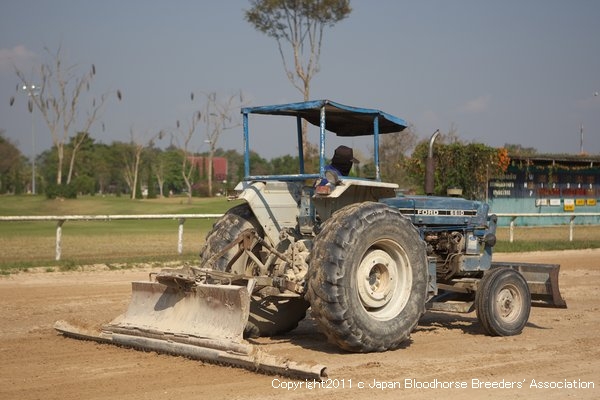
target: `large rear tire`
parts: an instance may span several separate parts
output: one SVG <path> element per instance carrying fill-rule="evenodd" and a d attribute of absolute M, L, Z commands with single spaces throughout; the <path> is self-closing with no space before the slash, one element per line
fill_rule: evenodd
<path fill-rule="evenodd" d="M 301 320 L 305 318 L 309 303 L 302 298 L 284 298 L 270 297 L 265 299 L 253 298 L 250 305 L 250 316 L 244 332 L 245 337 L 275 336 L 284 334 L 296 328 Z"/>
<path fill-rule="evenodd" d="M 283 298 L 271 297 L 264 299 L 252 297 L 250 305 L 250 316 L 244 332 L 245 337 L 272 336 L 282 334 L 294 329 L 305 316 L 309 305 L 303 298 Z M 207 236 L 205 243 L 200 252 L 200 265 L 205 265 L 207 261 L 238 237 L 242 232 L 248 229 L 253 229 L 263 238 L 265 233 L 247 203 L 232 208 L 214 224 L 213 228 Z M 233 248 L 213 262 L 211 267 L 217 270 L 252 275 L 254 271 L 253 262 L 247 255 L 243 255 L 233 264 L 229 265 L 238 248 Z M 254 254 L 259 256 L 260 245 L 256 242 L 253 249 Z"/>
<path fill-rule="evenodd" d="M 367 202 L 348 206 L 335 213 L 324 225 L 314 244 L 310 265 L 307 296 L 311 305 L 311 314 L 331 342 L 348 351 L 359 352 L 384 351 L 399 347 L 409 336 L 425 311 L 427 292 L 427 262 L 425 245 L 412 223 L 397 210 L 381 203 Z"/>
<path fill-rule="evenodd" d="M 200 251 L 200 265 L 209 267 L 216 270 L 242 274 L 246 273 L 249 262 L 247 255 L 243 255 L 232 265 L 228 265 L 238 250 L 235 246 L 212 263 L 212 265 L 206 265 L 207 261 L 237 238 L 244 231 L 248 229 L 254 229 L 261 237 L 265 235 L 258 221 L 247 204 L 240 204 L 230 209 L 214 224 L 212 229 L 207 236 L 205 242 Z"/>
<path fill-rule="evenodd" d="M 525 278 L 517 271 L 510 268 L 495 268 L 488 271 L 480 281 L 475 298 L 477 317 L 487 334 L 494 336 L 512 336 L 521 333 L 528 320 L 531 307 L 531 295 Z"/>

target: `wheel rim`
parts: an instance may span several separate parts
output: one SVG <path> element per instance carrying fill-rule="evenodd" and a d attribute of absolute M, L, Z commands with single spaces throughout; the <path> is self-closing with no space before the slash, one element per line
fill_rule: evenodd
<path fill-rule="evenodd" d="M 229 267 L 228 272 L 247 275 L 248 276 L 254 276 L 257 265 L 255 261 L 245 252 L 240 255 L 238 259 Z M 239 247 L 247 245 L 250 250 L 258 256 L 259 247 L 259 242 L 253 237 L 249 243 L 240 243 Z M 229 251 L 229 258 L 238 251 L 238 247 L 235 247 Z"/>
<path fill-rule="evenodd" d="M 410 264 L 407 256 L 403 249 L 395 242 L 391 240 L 381 240 L 371 246 L 362 259 L 356 273 L 359 299 L 364 309 L 373 317 L 379 320 L 390 320 L 400 313 L 408 301 L 411 292 L 412 278 Z"/>
<path fill-rule="evenodd" d="M 515 322 L 519 317 L 523 309 L 522 298 L 518 289 L 518 288 L 513 285 L 506 285 L 498 293 L 496 297 L 495 306 L 497 316 L 506 322 L 509 323 Z"/>

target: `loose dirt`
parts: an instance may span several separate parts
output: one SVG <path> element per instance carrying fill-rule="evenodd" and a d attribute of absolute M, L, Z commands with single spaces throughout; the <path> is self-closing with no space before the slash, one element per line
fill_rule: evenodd
<path fill-rule="evenodd" d="M 473 314 L 427 313 L 404 348 L 384 353 L 364 354 L 344 353 L 328 343 L 307 317 L 294 332 L 288 335 L 272 339 L 261 339 L 255 343 L 264 351 L 300 362 L 325 364 L 328 368 L 330 381 L 321 384 L 253 373 L 245 370 L 208 364 L 183 358 L 70 339 L 57 335 L 53 328 L 55 320 L 63 319 L 92 328 L 110 321 L 127 308 L 132 280 L 148 279 L 149 268 L 124 271 L 99 270 L 83 272 L 27 272 L 0 278 L 0 399 L 189 399 L 361 399 L 371 395 L 383 399 L 430 399 L 495 398 L 560 399 L 567 398 L 600 399 L 600 250 L 495 255 L 497 261 L 518 261 L 561 264 L 560 281 L 561 291 L 568 304 L 568 309 L 533 308 L 528 324 L 521 335 L 510 337 L 486 337 Z"/>

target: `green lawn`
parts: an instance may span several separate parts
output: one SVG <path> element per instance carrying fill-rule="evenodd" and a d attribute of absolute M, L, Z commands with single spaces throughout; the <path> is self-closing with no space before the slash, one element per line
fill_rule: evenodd
<path fill-rule="evenodd" d="M 183 255 L 178 255 L 178 219 L 159 220 L 70 221 L 62 225 L 61 261 L 55 261 L 55 248 L 57 223 L 53 221 L 17 222 L 0 222 L 0 271 L 23 270 L 34 267 L 69 268 L 80 265 L 100 263 L 129 265 L 138 263 L 172 261 L 194 261 L 207 233 L 215 221 L 211 219 L 187 219 L 184 224 Z M 7 216 L 23 215 L 27 216 L 94 215 L 185 214 L 222 214 L 235 204 L 223 198 L 194 198 L 191 204 L 181 197 L 160 199 L 132 200 L 125 197 L 85 197 L 67 200 L 49 200 L 41 196 L 0 196 L 0 215 Z"/>
<path fill-rule="evenodd" d="M 126 197 L 104 196 L 86 196 L 75 199 L 61 199 L 49 200 L 42 196 L 0 196 L 0 215 L 8 216 L 15 215 L 87 215 L 110 214 L 166 214 L 177 213 L 181 214 L 194 213 L 222 213 L 232 206 L 224 197 L 209 198 L 193 198 L 192 203 L 188 205 L 186 197 L 177 197 L 158 199 L 148 199 L 132 200 Z"/>

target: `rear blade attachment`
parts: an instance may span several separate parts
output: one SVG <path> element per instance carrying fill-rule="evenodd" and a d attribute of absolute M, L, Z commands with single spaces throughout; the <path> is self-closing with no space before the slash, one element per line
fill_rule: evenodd
<path fill-rule="evenodd" d="M 512 268 L 520 272 L 527 282 L 531 295 L 531 305 L 535 306 L 557 308 L 567 308 L 566 302 L 561 295 L 559 287 L 559 278 L 560 264 L 554 264 L 523 263 L 511 262 L 492 262 L 492 268 L 501 267 L 507 267 Z"/>
<path fill-rule="evenodd" d="M 305 365 L 271 355 L 243 340 L 243 331 L 249 316 L 250 298 L 253 281 L 247 286 L 196 283 L 192 286 L 185 284 L 178 287 L 151 281 L 132 282 L 132 297 L 127 311 L 108 324 L 103 326 L 101 332 L 95 332 L 74 326 L 64 321 L 57 321 L 54 328 L 66 337 L 112 344 L 139 349 L 182 356 L 212 363 L 230 365 L 258 372 L 281 375 L 301 379 L 313 379 L 320 381 L 327 377 L 327 368 L 322 365 Z"/>
<path fill-rule="evenodd" d="M 132 282 L 132 296 L 127 312 L 103 328 L 108 331 L 134 331 L 153 333 L 159 332 L 168 335 L 219 339 L 234 342 L 241 342 L 243 338 L 243 331 L 248 319 L 250 303 L 250 297 L 248 291 L 245 287 L 234 285 L 217 285 L 199 284 L 189 291 L 185 291 L 170 287 L 157 282 L 143 281 Z"/>

